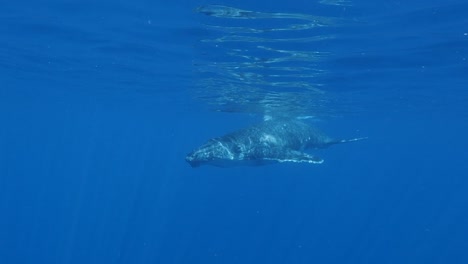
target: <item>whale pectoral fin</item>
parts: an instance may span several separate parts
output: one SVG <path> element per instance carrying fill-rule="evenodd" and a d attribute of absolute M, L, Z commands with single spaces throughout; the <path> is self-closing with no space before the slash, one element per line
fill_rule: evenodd
<path fill-rule="evenodd" d="M 290 151 L 285 153 L 284 157 L 276 157 L 271 159 L 271 160 L 275 160 L 282 163 L 283 162 L 307 163 L 320 164 L 324 162 L 322 158 L 304 153 L 296 151 Z"/>

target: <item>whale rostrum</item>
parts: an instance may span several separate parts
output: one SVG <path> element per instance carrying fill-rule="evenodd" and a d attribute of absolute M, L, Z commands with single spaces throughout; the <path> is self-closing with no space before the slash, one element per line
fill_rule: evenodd
<path fill-rule="evenodd" d="M 312 127 L 300 120 L 287 121 L 279 120 L 269 120 L 253 126 L 215 138 L 211 139 L 203 145 L 193 151 L 186 156 L 186 160 L 192 167 L 196 167 L 206 164 L 221 167 L 230 167 L 240 165 L 249 165 L 256 166 L 281 162 L 290 162 L 319 164 L 323 163 L 323 159 L 309 154 L 303 151 L 314 149 L 325 148 L 334 144 L 358 141 L 366 138 L 356 138 L 344 140 L 338 140 L 329 137 L 316 128 Z"/>

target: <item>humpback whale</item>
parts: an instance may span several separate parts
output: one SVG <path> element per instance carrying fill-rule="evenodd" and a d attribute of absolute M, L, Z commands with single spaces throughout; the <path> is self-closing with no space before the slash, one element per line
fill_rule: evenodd
<path fill-rule="evenodd" d="M 230 167 L 240 165 L 249 165 L 256 166 L 274 163 L 285 162 L 307 163 L 318 164 L 323 163 L 323 159 L 304 152 L 305 150 L 310 149 L 326 148 L 331 145 L 342 143 L 358 141 L 366 138 L 356 138 L 344 140 L 339 140 L 331 138 L 327 136 L 319 130 L 299 120 L 268 120 L 256 125 L 212 139 L 190 153 L 186 156 L 186 160 L 192 167 L 196 167 L 206 164 L 222 167 Z"/>

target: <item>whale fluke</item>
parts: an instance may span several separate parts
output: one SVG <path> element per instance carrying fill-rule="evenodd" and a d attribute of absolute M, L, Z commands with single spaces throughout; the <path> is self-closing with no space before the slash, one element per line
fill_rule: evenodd
<path fill-rule="evenodd" d="M 364 140 L 368 139 L 368 137 L 360 137 L 358 138 L 346 139 L 334 140 L 336 141 L 329 143 L 332 144 L 337 144 L 353 142 Z"/>

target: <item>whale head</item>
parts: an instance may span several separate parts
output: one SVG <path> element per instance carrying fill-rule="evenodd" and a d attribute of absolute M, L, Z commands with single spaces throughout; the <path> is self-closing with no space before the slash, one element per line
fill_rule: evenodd
<path fill-rule="evenodd" d="M 205 144 L 188 154 L 185 159 L 192 167 L 198 167 L 202 165 L 208 164 L 216 166 L 224 167 L 226 161 L 231 161 L 235 158 L 228 146 L 219 141 L 215 139 L 212 139 Z"/>

